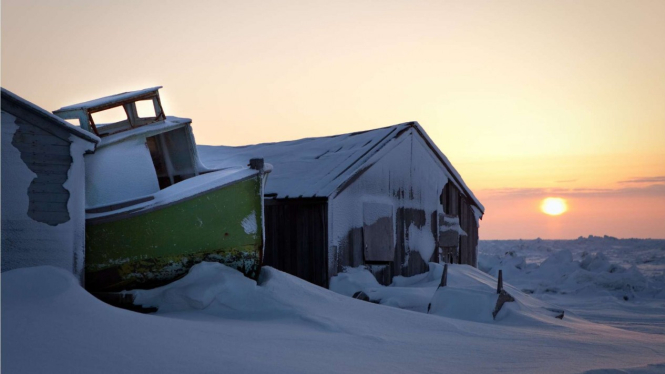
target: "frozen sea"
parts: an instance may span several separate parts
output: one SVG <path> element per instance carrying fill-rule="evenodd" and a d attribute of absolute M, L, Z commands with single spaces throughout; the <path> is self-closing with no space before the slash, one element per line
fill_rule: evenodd
<path fill-rule="evenodd" d="M 619 239 L 607 236 L 603 237 L 589 236 L 571 240 L 523 240 L 481 241 L 479 245 L 479 269 L 496 277 L 499 269 L 503 269 L 504 280 L 541 300 L 559 305 L 591 321 L 631 330 L 661 334 L 665 334 L 665 240 L 635 239 Z"/>

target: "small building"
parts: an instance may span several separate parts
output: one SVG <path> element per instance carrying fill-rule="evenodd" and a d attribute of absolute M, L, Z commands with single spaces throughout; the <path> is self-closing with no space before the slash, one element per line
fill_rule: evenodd
<path fill-rule="evenodd" d="M 199 146 L 199 155 L 205 164 L 214 167 L 230 167 L 242 164 L 252 157 L 263 158 L 275 167 L 268 179 L 264 194 L 266 238 L 264 263 L 326 288 L 330 279 L 347 267 L 367 266 L 381 284 L 389 284 L 396 275 L 411 276 L 428 270 L 428 262 L 450 262 L 477 266 L 478 223 L 484 212 L 484 208 L 448 160 L 416 121 L 384 128 L 341 135 L 238 147 L 214 146 Z"/>
<path fill-rule="evenodd" d="M 28 266 L 51 265 L 67 269 L 82 278 L 84 264 L 85 212 L 85 176 L 84 155 L 94 151 L 99 138 L 74 126 L 3 88 L 1 95 L 2 161 L 1 181 L 2 271 Z"/>

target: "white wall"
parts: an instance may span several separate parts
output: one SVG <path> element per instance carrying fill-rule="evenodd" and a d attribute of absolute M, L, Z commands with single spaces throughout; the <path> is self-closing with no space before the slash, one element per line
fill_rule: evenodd
<path fill-rule="evenodd" d="M 29 185 L 36 176 L 23 162 L 20 152 L 11 143 L 15 132 L 18 127 L 15 123 L 16 117 L 2 110 L 1 118 L 2 136 L 1 202 L 2 234 L 1 242 L 2 248 L 2 272 L 16 268 L 43 265 L 50 265 L 65 268 L 81 278 L 83 273 L 85 228 L 85 205 L 84 152 L 93 148 L 92 144 L 72 135 L 70 151 L 73 161 L 68 172 L 68 178 L 63 187 L 71 193 L 67 205 L 70 216 L 70 221 L 54 226 L 32 220 L 27 214 L 29 205 L 28 190 Z"/>

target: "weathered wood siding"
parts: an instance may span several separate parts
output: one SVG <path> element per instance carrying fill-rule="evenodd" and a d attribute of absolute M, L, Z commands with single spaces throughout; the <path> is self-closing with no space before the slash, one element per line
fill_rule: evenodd
<path fill-rule="evenodd" d="M 84 251 L 84 152 L 93 149 L 94 145 L 80 139 L 38 111 L 6 97 L 3 92 L 2 110 L 2 271 L 28 266 L 47 265 L 62 267 L 78 275 L 82 274 Z"/>
<path fill-rule="evenodd" d="M 466 198 L 462 197 L 460 200 L 458 215 L 461 228 L 468 234 L 460 236 L 460 263 L 465 264 L 471 264 L 472 258 L 473 256 L 472 252 L 471 237 L 469 233 L 471 225 L 469 223 L 469 215 L 473 216 L 469 206 Z"/>
<path fill-rule="evenodd" d="M 328 226 L 327 199 L 266 199 L 264 208 L 265 230 L 265 247 L 263 264 L 291 274 L 317 285 L 324 287 L 328 287 L 327 261 L 328 257 L 327 248 L 327 230 Z"/>
<path fill-rule="evenodd" d="M 467 252 L 468 252 L 466 264 L 477 267 L 478 255 L 477 249 L 479 237 L 479 223 L 476 219 L 472 208 L 469 204 L 467 207 L 468 213 L 466 214 L 466 218 L 462 227 L 467 234 Z"/>
<path fill-rule="evenodd" d="M 389 284 L 396 275 L 411 276 L 428 270 L 427 262 L 438 261 L 438 214 L 442 213 L 441 194 L 444 186 L 448 181 L 448 174 L 419 135 L 415 134 L 413 128 L 395 140 L 395 144 L 368 163 L 368 167 L 341 187 L 337 195 L 332 197 L 330 208 L 329 241 L 330 255 L 328 271 L 332 277 L 346 267 L 356 267 L 362 265 L 368 265 L 381 284 Z M 394 211 L 394 257 L 392 261 L 369 261 L 363 256 L 365 241 L 363 235 L 362 209 L 364 203 L 392 204 Z"/>

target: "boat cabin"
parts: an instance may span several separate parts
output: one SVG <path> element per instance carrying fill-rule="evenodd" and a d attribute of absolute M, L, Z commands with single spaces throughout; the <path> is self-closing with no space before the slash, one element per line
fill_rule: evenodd
<path fill-rule="evenodd" d="M 90 173 L 87 177 L 86 206 L 96 211 L 103 207 L 118 209 L 118 204 L 131 205 L 141 200 L 147 199 L 155 192 L 197 175 L 202 171 L 206 171 L 198 161 L 195 143 L 191 127 L 191 119 L 166 116 L 160 101 L 159 90 L 162 86 L 118 94 L 64 107 L 52 113 L 64 119 L 78 121 L 81 128 L 99 136 L 102 140 L 96 153 L 86 159 L 86 168 Z M 123 118 L 109 123 L 102 123 L 99 118 L 103 118 L 104 112 L 113 112 L 117 115 L 119 111 Z"/>

